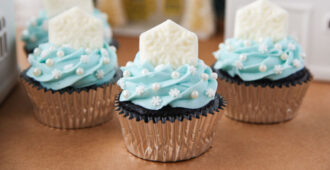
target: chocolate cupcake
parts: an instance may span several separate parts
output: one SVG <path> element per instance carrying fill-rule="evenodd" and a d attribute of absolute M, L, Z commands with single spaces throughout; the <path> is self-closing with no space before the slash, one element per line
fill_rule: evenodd
<path fill-rule="evenodd" d="M 117 114 L 121 124 L 122 132 L 127 149 L 134 155 L 143 159 L 155 161 L 170 162 L 190 159 L 198 156 L 208 150 L 211 146 L 217 124 L 221 118 L 224 105 L 224 100 L 220 95 L 216 94 L 217 84 L 217 76 L 202 60 L 198 59 L 198 40 L 196 35 L 171 21 L 169 20 L 140 35 L 140 50 L 135 58 L 134 62 L 128 62 L 126 66 L 121 68 L 124 77 L 117 82 L 123 90 L 116 100 Z"/>
<path fill-rule="evenodd" d="M 236 12 L 235 38 L 228 39 L 223 43 L 219 45 L 219 50 L 214 53 L 217 61 L 213 66 L 219 77 L 219 90 L 228 100 L 228 106 L 225 114 L 230 118 L 244 122 L 255 123 L 274 123 L 283 122 L 291 119 L 295 116 L 309 85 L 312 76 L 308 69 L 304 66 L 304 53 L 301 47 L 294 39 L 287 35 L 288 14 L 285 10 L 266 0 L 259 0 L 245 7 Z"/>
<path fill-rule="evenodd" d="M 34 108 L 34 114 L 39 121 L 48 126 L 63 129 L 72 129 L 90 127 L 103 123 L 111 119 L 114 101 L 113 91 L 116 91 L 116 81 L 120 78 L 121 73 L 118 69 L 117 62 L 116 49 L 108 45 L 105 41 L 103 35 L 103 27 L 101 21 L 83 11 L 79 7 L 75 7 L 51 19 L 49 28 L 50 32 L 50 38 L 49 42 L 41 45 L 33 51 L 35 52 L 29 55 L 28 60 L 32 66 L 21 74 L 21 79 Z"/>
<path fill-rule="evenodd" d="M 23 32 L 21 38 L 24 43 L 24 50 L 27 54 L 31 54 L 35 48 L 36 48 L 41 44 L 48 42 L 48 21 L 55 16 L 66 10 L 71 8 L 75 6 L 78 6 L 85 11 L 91 14 L 102 21 L 104 28 L 104 36 L 105 40 L 110 46 L 114 46 L 118 49 L 119 44 L 112 36 L 112 31 L 111 27 L 107 21 L 107 15 L 104 13 L 93 7 L 92 0 L 71 0 L 65 1 L 49 0 L 45 0 L 43 1 L 45 9 L 40 11 L 37 18 L 33 18 L 28 22 L 27 27 Z"/>

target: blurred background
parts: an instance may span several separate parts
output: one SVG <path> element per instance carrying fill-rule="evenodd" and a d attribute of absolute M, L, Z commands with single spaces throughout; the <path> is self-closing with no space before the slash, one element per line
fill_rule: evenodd
<path fill-rule="evenodd" d="M 118 54 L 120 66 L 124 64 L 129 60 L 132 60 L 138 50 L 138 38 L 139 34 L 162 22 L 167 19 L 171 19 L 198 34 L 200 40 L 199 47 L 199 57 L 203 59 L 209 65 L 213 64 L 215 60 L 211 53 L 218 49 L 218 44 L 233 36 L 235 12 L 237 9 L 250 3 L 255 0 L 94 0 L 95 6 L 108 15 L 108 22 L 110 23 L 114 36 L 119 42 L 120 46 Z M 299 42 L 305 50 L 307 55 L 306 62 L 307 67 L 311 70 L 316 80 L 326 81 L 330 81 L 330 48 L 328 47 L 330 43 L 330 1 L 326 0 L 271 0 L 287 10 L 290 14 L 289 23 L 289 34 Z M 31 19 L 36 18 L 43 9 L 42 0 L 13 0 L 0 2 L 3 14 L 0 13 L 0 28 L 2 23 L 2 37 L 0 37 L 0 55 L 2 55 L 0 62 L 0 80 L 5 79 L 6 76 L 8 81 L 8 72 L 15 73 L 13 67 L 9 67 L 9 63 L 15 64 L 17 59 L 20 70 L 27 68 L 28 64 L 23 49 L 23 44 L 21 40 L 21 34 Z M 8 85 L 1 85 L 0 89 L 7 89 Z M 15 74 L 10 74 L 14 78 L 19 73 Z"/>

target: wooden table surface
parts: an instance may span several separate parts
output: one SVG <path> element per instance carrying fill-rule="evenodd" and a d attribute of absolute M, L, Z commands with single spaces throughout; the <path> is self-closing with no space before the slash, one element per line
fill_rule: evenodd
<path fill-rule="evenodd" d="M 283 169 L 330 170 L 330 83 L 312 82 L 297 117 L 293 120 L 285 123 L 272 125 L 260 125 L 240 123 L 223 117 L 219 125 L 212 149 L 201 156 L 192 160 L 175 163 L 161 163 L 145 161 L 135 157 L 126 151 L 121 134 L 119 124 L 116 118 L 109 122 L 97 127 L 78 130 L 59 130 L 50 128 L 41 124 L 34 119 L 31 105 L 21 85 L 17 85 L 4 103 L 0 105 L 0 169 L 8 170 L 23 169 L 43 170 L 48 169 L 77 169 L 81 170 L 98 169 L 204 169 Z M 123 65 L 129 60 L 133 60 L 138 49 L 138 38 L 117 37 L 120 43 L 120 49 L 118 50 L 119 64 Z M 221 36 L 216 36 L 209 40 L 200 42 L 200 57 L 208 64 L 212 64 L 215 60 L 211 53 L 217 49 L 218 43 L 222 41 Z M 23 69 L 28 66 L 25 56 L 20 49 L 18 60 L 19 64 Z M 18 49 L 23 48 L 20 43 Z"/>

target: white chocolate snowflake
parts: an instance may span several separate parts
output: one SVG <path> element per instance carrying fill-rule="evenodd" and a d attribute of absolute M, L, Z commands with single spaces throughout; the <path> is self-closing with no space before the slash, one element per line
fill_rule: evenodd
<path fill-rule="evenodd" d="M 214 98 L 215 97 L 215 93 L 216 93 L 213 89 L 209 88 L 206 90 L 206 95 L 210 98 Z"/>
<path fill-rule="evenodd" d="M 172 88 L 171 90 L 170 88 L 169 94 L 171 97 L 176 98 L 180 95 L 180 91 L 176 88 Z"/>
<path fill-rule="evenodd" d="M 153 106 L 157 106 L 161 105 L 162 101 L 160 97 L 158 96 L 153 96 L 152 99 L 152 104 Z"/>
<path fill-rule="evenodd" d="M 80 60 L 81 62 L 86 64 L 87 63 L 89 62 L 89 56 L 87 55 L 81 55 Z"/>
<path fill-rule="evenodd" d="M 144 86 L 140 85 L 142 86 L 139 86 L 136 88 L 136 92 L 137 96 L 142 96 L 145 90 L 143 89 L 145 89 Z"/>
<path fill-rule="evenodd" d="M 123 90 L 122 93 L 123 97 L 127 99 L 128 97 L 129 99 L 130 94 L 131 93 L 127 90 Z"/>
<path fill-rule="evenodd" d="M 171 75 L 172 79 L 176 79 L 180 77 L 180 73 L 176 71 L 173 71 Z"/>
<path fill-rule="evenodd" d="M 299 60 L 295 59 L 294 61 L 293 59 L 293 65 L 297 68 L 299 68 L 301 66 L 301 62 Z"/>
<path fill-rule="evenodd" d="M 259 47 L 259 51 L 262 53 L 266 53 L 268 50 L 268 48 L 266 44 L 261 44 Z"/>
<path fill-rule="evenodd" d="M 243 69 L 243 63 L 240 61 L 236 61 L 235 64 L 235 66 L 238 70 Z"/>
<path fill-rule="evenodd" d="M 130 77 L 131 76 L 131 72 L 127 70 L 126 70 L 123 72 L 123 76 L 126 78 Z"/>
<path fill-rule="evenodd" d="M 289 57 L 286 53 L 281 53 L 283 54 L 279 57 L 283 60 L 287 60 Z"/>
<path fill-rule="evenodd" d="M 56 69 L 55 68 L 52 72 L 52 76 L 56 79 L 58 79 L 62 76 L 62 72 Z"/>
<path fill-rule="evenodd" d="M 103 79 L 105 74 L 103 70 L 98 70 L 96 73 L 97 80 L 98 79 Z"/>
<path fill-rule="evenodd" d="M 282 74 L 283 69 L 281 65 L 276 65 L 274 68 L 275 75 L 276 74 Z"/>

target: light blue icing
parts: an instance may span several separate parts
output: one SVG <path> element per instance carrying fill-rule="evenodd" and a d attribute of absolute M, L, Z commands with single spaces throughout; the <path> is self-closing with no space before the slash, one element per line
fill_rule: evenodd
<path fill-rule="evenodd" d="M 27 76 L 32 78 L 40 83 L 43 87 L 47 89 L 58 90 L 68 87 L 72 87 L 79 88 L 85 87 L 93 85 L 100 85 L 109 82 L 113 79 L 115 74 L 118 67 L 117 62 L 117 56 L 115 52 L 111 49 L 107 43 L 104 43 L 103 49 L 97 49 L 89 51 L 85 49 L 80 49 L 76 50 L 72 48 L 63 46 L 61 47 L 57 47 L 48 43 L 39 46 L 40 54 L 29 54 L 28 60 L 31 66 L 27 72 Z M 46 63 L 49 58 L 54 62 L 52 66 L 47 65 Z M 40 69 L 41 73 L 40 75 L 34 74 L 36 69 Z M 58 51 L 63 51 L 64 55 L 62 57 L 58 56 Z M 77 69 L 83 69 L 83 74 L 77 74 Z M 60 71 L 60 76 L 56 78 L 55 70 Z M 48 55 L 43 55 L 48 53 Z M 104 62 L 105 60 L 109 62 Z"/>
<path fill-rule="evenodd" d="M 235 77 L 233 76 L 238 75 L 243 81 L 252 81 L 262 79 L 278 80 L 287 77 L 296 72 L 304 68 L 304 61 L 302 56 L 303 54 L 301 47 L 296 41 L 289 37 L 284 39 L 277 42 L 273 42 L 269 37 L 261 41 L 255 41 L 234 39 L 228 39 L 225 44 L 221 44 L 220 49 L 213 54 L 217 60 L 214 66 L 215 69 L 220 69 L 227 72 L 230 76 Z M 266 70 L 261 71 L 263 66 L 259 66 L 262 65 L 266 66 Z M 287 54 L 287 59 L 281 55 Z M 244 56 L 241 54 L 246 55 L 246 60 L 244 60 Z"/>
<path fill-rule="evenodd" d="M 198 60 L 198 63 L 195 67 L 187 64 L 181 66 L 175 70 L 169 65 L 162 65 L 154 67 L 153 65 L 148 62 L 141 63 L 140 58 L 138 53 L 133 63 L 132 62 L 121 68 L 124 73 L 124 77 L 119 80 L 118 83 L 123 90 L 120 97 L 120 101 L 130 101 L 135 104 L 151 110 L 158 110 L 168 105 L 175 108 L 178 107 L 192 109 L 200 108 L 204 106 L 214 99 L 217 87 L 217 83 L 216 78 L 210 67 L 204 64 L 203 60 Z M 174 97 L 170 95 L 171 88 L 179 90 L 178 96 Z M 158 83 L 161 87 L 156 92 L 153 88 L 153 83 Z M 143 93 L 139 95 L 136 91 L 140 85 L 144 88 Z M 179 73 L 179 78 L 172 78 L 173 70 Z M 193 91 L 198 91 L 198 97 L 194 99 L 191 95 Z M 209 77 L 205 80 L 201 77 L 203 72 Z M 160 99 L 159 105 L 154 104 L 156 98 Z M 129 97 L 125 98 L 124 91 L 129 92 Z M 130 73 L 130 77 L 125 77 L 126 73 Z M 143 72 L 147 70 L 147 73 Z"/>
<path fill-rule="evenodd" d="M 40 44 L 47 43 L 48 41 L 48 18 L 45 11 L 41 11 L 40 10 L 39 15 L 36 19 L 33 19 L 29 22 L 27 27 L 23 32 L 21 39 L 25 42 L 27 50 L 31 51 L 35 48 L 37 48 Z M 103 13 L 97 9 L 94 9 L 93 14 L 93 15 L 101 20 L 104 26 L 105 31 L 111 31 L 111 27 L 107 21 L 107 16 Z M 109 43 L 113 40 L 112 39 L 111 35 L 109 35 L 105 34 L 105 40 L 108 44 Z"/>

